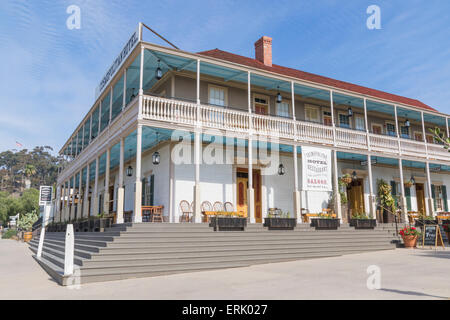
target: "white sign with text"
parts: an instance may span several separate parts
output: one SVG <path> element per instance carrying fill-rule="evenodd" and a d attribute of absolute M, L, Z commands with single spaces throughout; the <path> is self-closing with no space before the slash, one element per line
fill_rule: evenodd
<path fill-rule="evenodd" d="M 331 158 L 331 150 L 312 147 L 302 146 L 302 176 L 303 190 L 312 191 L 332 191 Z"/>

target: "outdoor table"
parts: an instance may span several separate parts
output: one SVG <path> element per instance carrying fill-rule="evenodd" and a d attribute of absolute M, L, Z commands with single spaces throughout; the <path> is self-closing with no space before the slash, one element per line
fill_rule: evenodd
<path fill-rule="evenodd" d="M 163 222 L 162 214 L 163 206 L 143 206 L 141 207 L 142 213 L 142 221 L 145 222 L 154 222 L 155 218 L 161 219 L 160 220 L 160 222 Z"/>

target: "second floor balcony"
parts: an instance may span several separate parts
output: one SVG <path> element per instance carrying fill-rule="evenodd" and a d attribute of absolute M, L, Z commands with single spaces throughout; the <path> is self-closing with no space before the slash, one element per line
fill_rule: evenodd
<path fill-rule="evenodd" d="M 440 145 L 435 143 L 429 130 L 438 127 L 444 132 L 448 132 L 449 117 L 436 111 L 417 108 L 407 105 L 378 99 L 338 89 L 310 84 L 291 78 L 283 77 L 234 64 L 228 64 L 201 54 L 191 54 L 142 42 L 136 49 L 94 105 L 60 152 L 72 159 L 77 158 L 87 150 L 102 147 L 106 136 L 125 123 L 139 120 L 155 126 L 192 131 L 197 128 L 223 130 L 224 135 L 234 134 L 273 137 L 277 137 L 284 143 L 293 143 L 330 146 L 336 149 L 378 153 L 388 156 L 405 157 L 439 161 L 445 163 L 450 161 L 450 154 Z"/>

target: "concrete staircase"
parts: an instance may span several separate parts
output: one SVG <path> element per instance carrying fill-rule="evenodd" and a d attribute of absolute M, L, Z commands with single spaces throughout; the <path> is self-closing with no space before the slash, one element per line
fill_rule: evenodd
<path fill-rule="evenodd" d="M 102 233 L 76 233 L 74 261 L 76 268 L 75 276 L 63 277 L 65 233 L 46 233 L 42 258 L 36 259 L 47 272 L 61 285 L 115 280 L 186 272 L 250 266 L 256 264 L 326 257 L 380 250 L 394 249 L 399 239 L 395 234 L 395 225 L 381 225 L 372 230 L 356 230 L 344 224 L 337 230 L 316 230 L 308 225 L 298 225 L 294 231 L 269 231 L 260 224 L 249 224 L 245 232 L 215 232 L 206 224 L 194 224 L 142 223 L 116 225 Z M 33 239 L 30 243 L 30 249 L 36 253 L 39 239 Z"/>

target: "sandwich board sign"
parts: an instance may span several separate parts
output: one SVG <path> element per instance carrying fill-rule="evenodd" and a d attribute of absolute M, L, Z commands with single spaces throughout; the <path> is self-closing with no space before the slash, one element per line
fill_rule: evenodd
<path fill-rule="evenodd" d="M 424 225 L 423 230 L 422 241 L 422 245 L 425 246 L 435 246 L 433 247 L 441 246 L 445 248 L 445 247 L 442 236 L 440 226 L 438 225 Z"/>
<path fill-rule="evenodd" d="M 51 186 L 40 186 L 39 199 L 39 204 L 40 206 L 47 205 L 51 204 L 53 189 L 53 187 Z"/>

